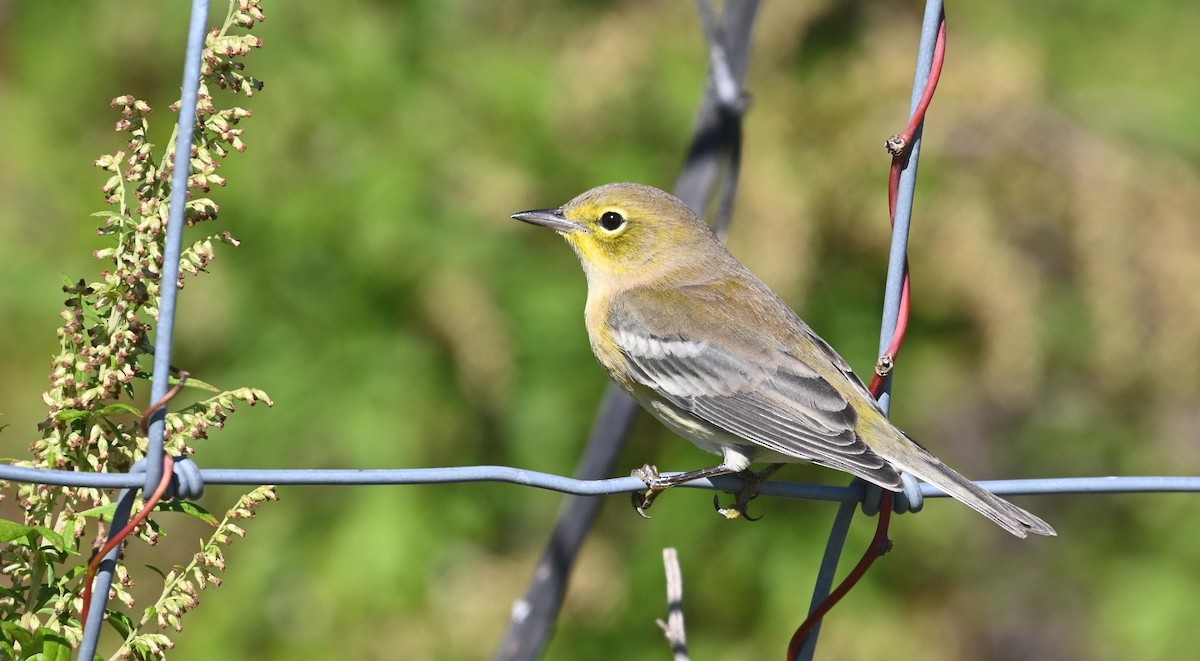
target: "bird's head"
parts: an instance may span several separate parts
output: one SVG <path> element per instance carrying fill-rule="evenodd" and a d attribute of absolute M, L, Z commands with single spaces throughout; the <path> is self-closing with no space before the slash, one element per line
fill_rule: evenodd
<path fill-rule="evenodd" d="M 513 214 L 513 218 L 552 229 L 562 235 L 578 254 L 590 281 L 600 278 L 618 278 L 628 281 L 660 272 L 664 272 L 707 258 L 705 252 L 719 246 L 719 242 L 705 223 L 681 200 L 654 187 L 630 183 L 613 183 L 591 189 L 557 209 L 534 210 Z"/>

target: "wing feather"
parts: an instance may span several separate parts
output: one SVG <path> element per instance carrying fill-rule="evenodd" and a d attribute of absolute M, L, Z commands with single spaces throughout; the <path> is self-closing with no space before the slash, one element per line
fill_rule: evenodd
<path fill-rule="evenodd" d="M 640 385 L 651 389 L 676 407 L 708 423 L 772 451 L 848 472 L 886 486 L 899 486 L 899 476 L 887 461 L 872 452 L 855 431 L 859 416 L 846 397 L 815 368 L 775 342 L 758 337 L 739 335 L 737 349 L 720 345 L 715 339 L 656 332 L 652 323 L 625 313 L 610 317 L 615 342 L 628 363 L 630 376 Z M 852 375 L 848 365 L 813 333 L 818 342 L 817 353 L 838 370 Z M 682 327 L 701 328 L 698 323 Z"/>

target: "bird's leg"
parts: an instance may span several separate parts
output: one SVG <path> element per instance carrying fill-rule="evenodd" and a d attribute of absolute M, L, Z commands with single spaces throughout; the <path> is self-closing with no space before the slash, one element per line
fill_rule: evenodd
<path fill-rule="evenodd" d="M 662 476 L 656 467 L 648 464 L 634 470 L 631 474 L 646 483 L 647 490 L 643 492 L 633 492 L 632 497 L 632 503 L 639 514 L 645 518 L 651 518 L 645 512 L 659 494 L 669 488 L 697 479 L 707 478 L 737 472 L 723 463 L 717 466 L 668 476 Z"/>
<path fill-rule="evenodd" d="M 751 517 L 746 510 L 748 503 L 759 495 L 762 484 L 785 464 L 779 463 L 769 465 L 766 469 L 759 472 L 745 470 L 738 472 L 738 477 L 744 480 L 744 486 L 737 494 L 735 502 L 731 508 L 720 508 L 719 496 L 714 494 L 714 507 L 717 512 L 729 519 L 743 518 L 749 521 L 755 521 L 762 517 Z"/>

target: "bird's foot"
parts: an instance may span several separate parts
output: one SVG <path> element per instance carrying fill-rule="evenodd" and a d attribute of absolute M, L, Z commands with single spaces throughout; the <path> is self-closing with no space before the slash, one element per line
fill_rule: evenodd
<path fill-rule="evenodd" d="M 649 520 L 650 516 L 644 511 L 650 508 L 657 496 L 672 485 L 667 478 L 663 477 L 655 466 L 648 464 L 632 471 L 631 475 L 645 482 L 647 487 L 645 491 L 632 493 L 632 504 L 640 516 Z"/>
<path fill-rule="evenodd" d="M 737 493 L 735 501 L 731 507 L 726 508 L 720 507 L 719 495 L 714 495 L 714 507 L 718 513 L 730 520 L 742 518 L 748 521 L 758 521 L 761 517 L 754 517 L 748 514 L 747 509 L 750 501 L 757 498 L 763 483 L 780 468 L 783 464 L 773 464 L 759 473 L 748 470 L 741 471 L 737 475 L 745 482 L 742 490 Z"/>
<path fill-rule="evenodd" d="M 729 507 L 721 507 L 720 500 L 720 496 L 715 494 L 713 500 L 714 509 L 721 515 L 730 520 L 742 518 L 748 521 L 758 521 L 762 516 L 755 517 L 750 515 L 746 509 L 750 500 L 757 496 L 757 494 L 753 495 L 748 498 L 743 498 L 744 492 L 740 492 L 734 504 Z"/>

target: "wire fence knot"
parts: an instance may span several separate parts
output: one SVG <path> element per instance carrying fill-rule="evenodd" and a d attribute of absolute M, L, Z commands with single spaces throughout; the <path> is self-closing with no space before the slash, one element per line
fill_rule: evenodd
<path fill-rule="evenodd" d="M 171 482 L 162 498 L 169 500 L 199 500 L 203 495 L 205 487 L 200 468 L 190 457 L 174 457 Z M 147 473 L 147 459 L 143 458 L 134 464 L 129 473 Z"/>

